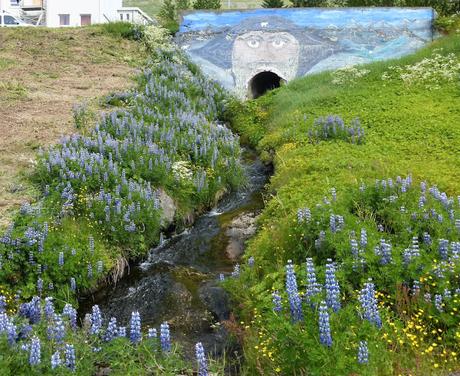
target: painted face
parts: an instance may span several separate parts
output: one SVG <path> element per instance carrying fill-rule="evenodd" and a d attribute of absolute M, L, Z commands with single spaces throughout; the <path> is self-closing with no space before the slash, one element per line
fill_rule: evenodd
<path fill-rule="evenodd" d="M 252 31 L 237 37 L 234 43 L 233 50 L 233 64 L 259 64 L 271 63 L 280 66 L 286 64 L 291 64 L 298 60 L 299 49 L 299 44 L 294 36 L 286 32 L 274 32 Z"/>
<path fill-rule="evenodd" d="M 279 76 L 283 81 L 289 81 L 295 77 L 298 69 L 299 61 L 300 45 L 296 38 L 291 34 L 287 32 L 277 32 L 266 30 L 268 31 L 251 31 L 237 37 L 234 42 L 232 53 L 232 72 L 234 76 L 236 89 L 238 93 L 245 93 L 248 89 L 249 83 L 253 77 L 262 72 L 266 71 L 271 72 Z"/>

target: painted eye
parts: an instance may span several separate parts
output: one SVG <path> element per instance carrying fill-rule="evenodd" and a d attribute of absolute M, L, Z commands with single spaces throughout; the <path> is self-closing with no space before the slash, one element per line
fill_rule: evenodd
<path fill-rule="evenodd" d="M 256 39 L 249 39 L 247 42 L 248 46 L 252 48 L 258 48 L 260 44 L 258 40 Z"/>
<path fill-rule="evenodd" d="M 278 48 L 284 47 L 283 46 L 287 43 L 284 40 L 280 39 L 276 39 L 272 41 L 272 43 L 273 47 Z"/>

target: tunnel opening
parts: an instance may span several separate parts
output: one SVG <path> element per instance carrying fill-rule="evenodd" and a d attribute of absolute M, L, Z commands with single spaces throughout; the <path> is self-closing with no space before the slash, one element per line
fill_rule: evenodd
<path fill-rule="evenodd" d="M 279 88 L 284 81 L 281 77 L 274 73 L 269 71 L 265 71 L 260 73 L 259 73 L 252 78 L 249 84 L 250 94 L 251 98 L 257 98 L 263 95 L 268 91 L 277 88 Z"/>

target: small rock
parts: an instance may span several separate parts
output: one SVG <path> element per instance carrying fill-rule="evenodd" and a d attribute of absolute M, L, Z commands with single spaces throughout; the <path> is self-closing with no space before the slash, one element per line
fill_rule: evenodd
<path fill-rule="evenodd" d="M 229 238 L 229 243 L 226 249 L 226 252 L 229 258 L 233 260 L 238 259 L 244 251 L 245 243 L 250 238 L 255 234 L 257 229 L 256 224 L 257 217 L 256 213 L 244 213 L 237 217 L 232 220 L 225 233 Z"/>
<path fill-rule="evenodd" d="M 173 223 L 175 215 L 177 209 L 173 199 L 162 189 L 161 188 L 158 190 L 159 194 L 159 198 L 160 206 L 162 210 L 161 219 L 161 226 L 166 227 L 172 223 Z"/>

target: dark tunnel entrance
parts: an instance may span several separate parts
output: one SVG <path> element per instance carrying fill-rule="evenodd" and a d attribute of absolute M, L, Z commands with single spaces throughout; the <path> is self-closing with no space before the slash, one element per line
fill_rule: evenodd
<path fill-rule="evenodd" d="M 265 71 L 260 73 L 259 73 L 252 78 L 249 84 L 249 88 L 251 97 L 255 99 L 263 95 L 268 91 L 280 87 L 282 82 L 285 81 L 281 77 L 274 73 L 269 71 Z"/>

